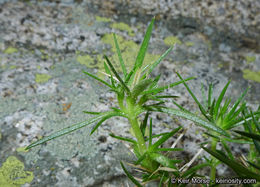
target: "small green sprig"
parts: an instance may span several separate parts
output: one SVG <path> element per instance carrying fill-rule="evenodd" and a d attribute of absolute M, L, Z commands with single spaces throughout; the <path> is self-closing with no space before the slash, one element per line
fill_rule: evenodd
<path fill-rule="evenodd" d="M 104 70 L 103 74 L 107 75 L 110 81 L 109 83 L 88 72 L 82 71 L 88 76 L 108 87 L 111 91 L 116 93 L 117 99 L 117 107 L 111 107 L 109 111 L 104 112 L 84 111 L 82 112 L 95 116 L 85 121 L 78 123 L 53 133 L 29 145 L 26 150 L 94 123 L 96 124 L 92 129 L 90 134 L 92 134 L 107 120 L 113 117 L 118 116 L 127 119 L 132 130 L 133 134 L 133 138 L 126 138 L 111 133 L 110 136 L 124 142 L 130 143 L 137 160 L 127 164 L 136 168 L 141 169 L 143 173 L 141 178 L 134 177 L 126 168 L 122 161 L 120 163 L 124 171 L 130 180 L 137 186 L 143 186 L 149 182 L 155 180 L 159 181 L 159 186 L 177 186 L 178 184 L 171 184 L 171 178 L 183 178 L 190 179 L 193 177 L 202 177 L 196 173 L 202 168 L 207 167 L 211 167 L 211 173 L 210 177 L 214 180 L 216 176 L 216 166 L 221 162 L 226 164 L 237 171 L 238 176 L 243 176 L 240 171 L 244 170 L 249 176 L 257 178 L 255 170 L 259 169 L 259 165 L 252 163 L 257 156 L 252 153 L 248 162 L 254 170 L 246 168 L 242 165 L 236 165 L 233 155 L 226 142 L 247 143 L 254 142 L 255 147 L 259 152 L 259 135 L 260 129 L 258 124 L 260 111 L 245 113 L 242 117 L 241 114 L 246 108 L 245 101 L 239 108 L 239 105 L 246 95 L 247 90 L 243 93 L 233 106 L 229 109 L 230 100 L 226 100 L 224 105 L 220 105 L 230 82 L 224 87 L 219 97 L 212 100 L 213 86 L 210 85 L 208 93 L 208 100 L 201 104 L 188 86 L 186 82 L 195 78 L 193 77 L 183 79 L 179 73 L 177 73 L 180 80 L 164 86 L 158 86 L 160 75 L 153 78 L 149 75 L 171 51 L 174 47 L 171 47 L 157 59 L 149 65 L 143 67 L 143 63 L 150 39 L 155 18 L 153 18 L 148 27 L 133 67 L 129 70 L 127 69 L 120 50 L 115 33 L 113 36 L 117 53 L 123 74 L 123 77 L 116 70 L 113 64 L 105 54 L 104 57 Z M 181 126 L 169 132 L 158 134 L 153 134 L 153 123 L 150 114 L 153 112 L 160 112 L 184 118 L 191 121 L 207 130 L 207 135 L 211 136 L 211 148 L 201 145 L 202 149 L 194 156 L 192 160 L 180 168 L 182 161 L 178 159 L 169 157 L 169 152 L 182 151 L 182 149 L 174 147 L 185 132 Z M 173 99 L 177 96 L 167 95 L 161 95 L 166 89 L 175 87 L 180 84 L 183 84 L 196 102 L 202 114 L 202 116 L 193 113 L 172 101 L 179 109 L 164 106 L 168 99 Z M 190 167 L 203 149 L 212 155 L 212 160 Z M 168 148 L 161 147 L 170 137 L 180 135 L 172 147 Z M 226 154 L 215 148 L 218 142 L 222 144 Z M 238 133 L 245 137 L 244 140 L 234 138 L 234 132 Z M 230 131 L 238 126 L 243 126 L 246 131 Z M 139 117 L 145 113 L 144 119 L 140 122 Z M 257 127 L 251 128 L 249 124 L 253 124 Z"/>

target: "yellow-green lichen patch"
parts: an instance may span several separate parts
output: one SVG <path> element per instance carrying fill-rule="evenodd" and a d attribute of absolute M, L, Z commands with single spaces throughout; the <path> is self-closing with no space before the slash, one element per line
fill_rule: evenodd
<path fill-rule="evenodd" d="M 36 74 L 36 75 L 35 79 L 36 83 L 44 83 L 48 81 L 51 77 L 50 75 L 46 74 Z"/>
<path fill-rule="evenodd" d="M 33 172 L 28 171 L 24 171 L 24 164 L 15 157 L 13 156 L 11 156 L 7 158 L 6 163 L 5 161 L 0 169 L 0 186 L 7 187 L 17 187 L 22 185 L 26 183 L 30 183 L 33 179 L 34 177 Z"/>
<path fill-rule="evenodd" d="M 92 68 L 96 67 L 95 64 L 94 60 L 91 56 L 87 55 L 78 55 L 76 59 L 79 63 L 86 66 L 90 68 Z"/>
<path fill-rule="evenodd" d="M 96 21 L 99 22 L 111 22 L 111 19 L 109 18 L 104 17 L 96 16 Z"/>
<path fill-rule="evenodd" d="M 111 24 L 111 27 L 122 31 L 127 31 L 129 36 L 135 36 L 135 34 L 129 25 L 126 24 L 122 22 L 118 23 L 115 23 Z"/>
<path fill-rule="evenodd" d="M 255 62 L 256 58 L 255 56 L 246 56 L 245 59 L 246 59 L 246 63 L 248 64 L 254 62 Z"/>
<path fill-rule="evenodd" d="M 18 152 L 28 152 L 30 150 L 26 150 L 26 147 L 20 147 L 15 150 Z"/>
<path fill-rule="evenodd" d="M 125 39 L 121 36 L 118 35 L 116 36 L 118 41 L 122 56 L 128 70 L 129 71 L 133 66 L 135 62 L 140 46 L 135 43 L 135 42 L 128 40 L 123 40 Z M 112 34 L 107 34 L 103 36 L 102 41 L 103 42 L 112 46 L 111 51 L 112 49 L 113 55 L 111 56 L 109 56 L 109 58 L 115 67 L 119 72 L 123 72 L 121 70 L 120 63 L 118 59 L 118 57 Z M 161 56 L 148 53 L 146 53 L 143 66 L 150 64 L 156 60 Z M 98 60 L 103 67 L 103 63 L 104 61 L 101 55 Z"/>
<path fill-rule="evenodd" d="M 189 47 L 192 47 L 194 44 L 194 42 L 185 42 L 185 45 Z"/>
<path fill-rule="evenodd" d="M 176 45 L 174 44 L 179 44 L 180 45 L 182 43 L 177 37 L 173 36 L 169 36 L 164 39 L 164 43 L 169 46 Z"/>
<path fill-rule="evenodd" d="M 13 47 L 9 47 L 3 52 L 6 54 L 11 54 L 19 51 L 15 48 Z"/>
<path fill-rule="evenodd" d="M 256 72 L 252 71 L 248 69 L 244 69 L 246 70 L 243 70 L 243 78 L 249 80 L 256 81 L 254 82 L 259 82 L 260 84 L 260 71 Z"/>
<path fill-rule="evenodd" d="M 18 66 L 15 65 L 12 65 L 11 64 L 10 69 L 14 69 Z"/>

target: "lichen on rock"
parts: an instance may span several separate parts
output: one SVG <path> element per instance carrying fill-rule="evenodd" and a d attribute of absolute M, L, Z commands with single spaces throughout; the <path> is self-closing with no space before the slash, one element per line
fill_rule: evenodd
<path fill-rule="evenodd" d="M 13 156 L 11 156 L 7 158 L 6 163 L 5 161 L 0 169 L 0 186 L 7 187 L 17 187 L 22 185 L 26 183 L 30 183 L 33 179 L 34 177 L 33 172 L 28 171 L 24 171 L 24 164 L 15 157 Z"/>
<path fill-rule="evenodd" d="M 164 43 L 169 46 L 176 45 L 174 44 L 179 44 L 179 45 L 183 43 L 176 37 L 174 36 L 169 36 L 164 39 Z"/>
<path fill-rule="evenodd" d="M 260 71 L 256 72 L 252 71 L 248 69 L 244 69 L 246 70 L 243 70 L 243 78 L 249 80 L 256 81 L 254 82 L 259 82 L 260 84 Z"/>
<path fill-rule="evenodd" d="M 35 78 L 35 82 L 38 83 L 44 83 L 48 81 L 51 77 L 50 75 L 46 74 L 36 74 Z"/>

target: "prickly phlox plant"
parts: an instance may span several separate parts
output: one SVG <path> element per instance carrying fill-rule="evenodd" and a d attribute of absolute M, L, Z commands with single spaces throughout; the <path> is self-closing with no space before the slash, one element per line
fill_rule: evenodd
<path fill-rule="evenodd" d="M 132 69 L 128 71 L 125 65 L 115 33 L 113 36 L 122 72 L 122 77 L 116 70 L 113 64 L 105 54 L 104 73 L 110 79 L 109 83 L 88 72 L 82 71 L 87 75 L 108 87 L 111 92 L 115 92 L 117 99 L 117 107 L 111 107 L 110 111 L 102 112 L 83 111 L 94 116 L 85 121 L 73 125 L 58 131 L 29 145 L 26 150 L 91 124 L 96 123 L 91 132 L 92 135 L 106 120 L 116 116 L 122 117 L 127 119 L 134 137 L 132 139 L 119 136 L 114 134 L 109 134 L 114 138 L 127 142 L 131 147 L 136 157 L 136 160 L 127 164 L 142 171 L 141 178 L 134 177 L 126 168 L 122 161 L 120 163 L 125 173 L 132 182 L 137 186 L 143 186 L 151 181 L 157 180 L 160 186 L 176 186 L 185 184 L 172 183 L 172 178 L 177 178 L 190 179 L 194 177 L 209 178 L 214 182 L 216 175 L 216 166 L 220 163 L 224 163 L 234 170 L 239 177 L 244 178 L 248 177 L 260 180 L 259 171 L 260 166 L 259 159 L 260 148 L 259 143 L 260 138 L 259 135 L 260 130 L 259 123 L 260 107 L 256 112 L 248 111 L 245 101 L 240 107 L 239 105 L 247 93 L 247 89 L 230 109 L 231 99 L 227 100 L 221 105 L 225 93 L 230 82 L 228 82 L 217 99 L 212 99 L 213 87 L 211 84 L 208 90 L 208 99 L 201 104 L 188 86 L 186 82 L 195 78 L 193 77 L 183 79 L 179 73 L 176 73 L 181 80 L 164 86 L 157 85 L 161 75 L 151 78 L 150 74 L 158 65 L 171 51 L 174 47 L 171 47 L 154 62 L 144 66 L 143 63 L 152 31 L 153 26 L 155 19 L 153 18 L 148 27 L 139 51 Z M 167 153 L 184 150 L 175 147 L 178 140 L 169 148 L 160 148 L 162 144 L 175 134 L 179 133 L 181 137 L 184 133 L 181 126 L 167 133 L 153 134 L 153 122 L 149 115 L 153 112 L 159 112 L 184 118 L 189 120 L 206 129 L 209 139 L 201 144 L 201 148 L 191 161 L 180 167 L 181 160 L 170 158 Z M 174 87 L 180 84 L 184 84 L 190 94 L 197 104 L 202 115 L 195 114 L 191 112 L 179 105 L 173 100 L 176 96 L 162 94 L 166 89 Z M 247 160 L 244 156 L 244 160 L 248 165 L 240 161 L 235 159 L 227 142 L 244 143 L 250 144 L 250 154 Z M 213 156 L 210 158 L 205 158 L 206 162 L 191 167 L 194 161 L 203 150 L 203 149 Z M 196 171 L 204 167 L 210 167 L 211 171 L 210 176 L 199 176 Z M 177 108 L 171 108 L 164 106 L 168 99 L 172 99 Z M 244 131 L 230 130 L 239 126 L 244 127 Z M 216 147 L 219 142 L 222 146 L 224 150 L 217 150 Z M 140 123 L 139 116 L 144 113 L 144 118 Z M 253 149 L 256 148 L 258 152 Z"/>

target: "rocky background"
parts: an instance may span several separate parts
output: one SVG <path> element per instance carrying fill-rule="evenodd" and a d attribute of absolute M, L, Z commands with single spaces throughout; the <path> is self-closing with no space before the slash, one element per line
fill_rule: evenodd
<path fill-rule="evenodd" d="M 89 136 L 92 126 L 86 127 L 71 134 L 57 139 L 25 152 L 24 147 L 34 140 L 62 128 L 85 120 L 90 116 L 83 113 L 82 110 L 104 111 L 113 105 L 113 94 L 108 92 L 107 89 L 82 73 L 83 70 L 95 73 L 102 78 L 103 54 L 107 54 L 116 63 L 117 59 L 111 33 L 116 33 L 123 53 L 123 57 L 130 67 L 134 60 L 148 24 L 152 17 L 156 15 L 156 21 L 145 63 L 150 63 L 171 46 L 176 45 L 174 49 L 164 62 L 155 70 L 154 75 L 162 74 L 162 84 L 178 81 L 175 71 L 180 72 L 183 77 L 196 76 L 196 80 L 190 81 L 189 85 L 197 96 L 202 99 L 200 88 L 201 83 L 207 88 L 210 82 L 214 84 L 216 96 L 229 79 L 233 79 L 226 95 L 235 100 L 243 90 L 250 86 L 250 90 L 247 96 L 248 103 L 254 110 L 259 103 L 260 94 L 260 12 L 260 2 L 252 0 L 221 1 L 169 0 L 164 1 L 140 0 L 115 0 L 103 1 L 99 0 L 23 1 L 10 1 L 0 0 L 0 7 L 0 156 L 0 186 L 129 186 L 133 186 L 125 176 L 119 164 L 119 160 L 130 161 L 133 157 L 127 146 L 107 135 L 111 132 L 127 137 L 131 136 L 127 122 L 119 118 L 112 119 L 104 123 L 93 136 Z M 199 128 L 190 122 L 177 118 L 160 114 L 153 114 L 155 133 L 168 131 L 181 125 L 189 129 L 178 147 L 184 147 L 185 151 L 176 156 L 188 161 L 199 149 L 198 143 L 205 140 Z M 179 86 L 168 90 L 167 93 L 181 96 L 176 101 L 188 109 L 195 111 L 199 110 L 183 86 Z M 218 169 L 218 175 L 232 175 L 231 171 L 221 165 Z M 234 151 L 246 153 L 246 147 L 233 145 Z M 169 147 L 177 137 L 173 137 L 172 142 L 168 142 Z"/>

